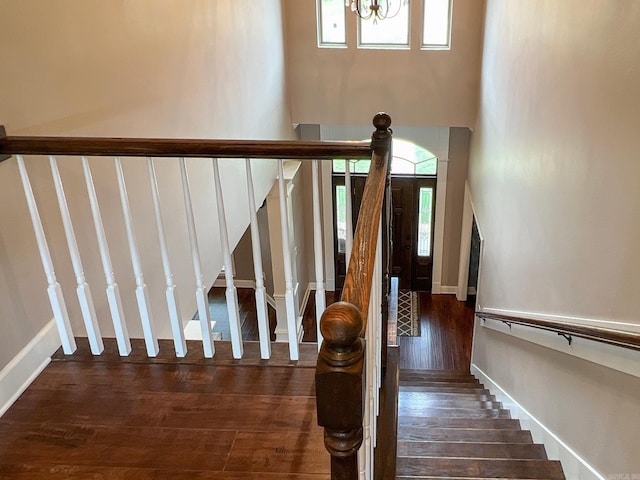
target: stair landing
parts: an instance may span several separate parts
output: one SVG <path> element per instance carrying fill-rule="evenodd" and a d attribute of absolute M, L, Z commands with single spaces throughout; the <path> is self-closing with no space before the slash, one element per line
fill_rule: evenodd
<path fill-rule="evenodd" d="M 51 363 L 0 420 L 0 479 L 200 479 L 267 479 L 312 480 L 328 479 L 330 470 L 329 455 L 324 449 L 322 429 L 317 426 L 314 383 L 316 344 L 301 345 L 301 362 L 289 362 L 285 345 L 274 344 L 273 360 L 265 361 L 252 354 L 254 345 L 245 344 L 246 359 L 229 361 L 230 356 L 220 355 L 219 359 L 203 359 L 196 354 L 199 345 L 189 343 L 193 358 L 177 359 L 168 353 L 151 361 L 135 353 L 145 349 L 135 341 L 133 354 L 126 358 L 117 357 L 115 346 L 107 342 L 107 354 L 97 357 L 88 356 L 83 348 L 74 356 L 55 355 Z M 217 343 L 215 347 L 225 349 L 224 343 Z"/>

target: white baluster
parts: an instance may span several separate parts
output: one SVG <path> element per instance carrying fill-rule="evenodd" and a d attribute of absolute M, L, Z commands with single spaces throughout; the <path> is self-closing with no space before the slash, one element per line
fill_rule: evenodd
<path fill-rule="evenodd" d="M 279 193 L 281 222 L 282 240 L 283 256 L 285 283 L 285 298 L 290 357 L 291 360 L 299 360 L 299 355 L 295 307 L 294 301 L 290 244 L 288 226 L 288 217 L 286 196 L 287 194 L 284 179 L 283 160 L 279 160 Z"/>
<path fill-rule="evenodd" d="M 20 175 L 28 206 L 37 243 L 48 285 L 47 291 L 54 316 L 60 337 L 64 354 L 71 354 L 76 351 L 77 347 L 72 331 L 61 287 L 57 281 L 50 252 L 29 178 L 22 155 L 16 155 Z"/>
<path fill-rule="evenodd" d="M 269 359 L 271 355 L 271 347 L 269 322 L 263 271 L 260 236 L 259 228 L 255 204 L 256 204 L 251 169 L 251 160 L 247 158 L 245 162 L 249 204 L 252 247 L 256 285 L 255 294 L 261 356 L 262 359 Z"/>
<path fill-rule="evenodd" d="M 147 163 L 149 174 L 154 211 L 162 260 L 163 270 L 165 278 L 166 289 L 165 293 L 170 321 L 173 335 L 175 352 L 177 357 L 185 357 L 187 348 L 176 291 L 176 287 L 174 283 L 169 257 L 163 218 L 160 203 L 157 178 L 152 158 L 147 158 Z"/>
<path fill-rule="evenodd" d="M 225 267 L 226 293 L 226 298 L 231 339 L 233 357 L 237 359 L 242 358 L 243 354 L 243 349 L 237 292 L 234 282 L 233 275 L 233 265 L 229 243 L 227 226 L 223 195 L 219 171 L 218 159 L 214 157 L 213 162 L 214 179 L 216 194 L 218 216 L 220 237 Z"/>
<path fill-rule="evenodd" d="M 320 329 L 320 319 L 326 307 L 326 298 L 324 280 L 324 266 L 322 244 L 322 223 L 320 213 L 319 178 L 318 169 L 319 164 L 318 160 L 313 160 L 312 167 L 313 212 L 314 228 L 314 254 L 315 260 L 316 282 L 315 302 L 316 312 L 317 338 L 318 350 L 320 350 L 322 342 L 322 337 Z"/>
<path fill-rule="evenodd" d="M 84 271 L 70 214 L 57 162 L 54 156 L 49 156 L 50 165 L 65 234 L 74 272 L 76 278 L 77 288 L 76 290 L 84 322 L 91 351 L 95 355 L 100 355 L 104 350 L 104 346 L 89 286 L 86 281 Z"/>
<path fill-rule="evenodd" d="M 179 159 L 181 174 L 185 206 L 194 273 L 196 284 L 196 293 L 197 308 L 201 329 L 204 357 L 211 358 L 215 353 L 215 349 L 212 332 L 210 314 L 206 287 L 203 282 L 203 277 L 201 265 L 199 249 L 195 227 L 195 222 L 191 198 L 189 182 L 184 158 Z"/>
<path fill-rule="evenodd" d="M 87 190 L 91 207 L 93 220 L 106 281 L 106 293 L 113 324 L 119 352 L 121 356 L 127 356 L 131 351 L 131 344 L 121 302 L 118 286 L 115 280 L 109 249 L 94 184 L 87 157 L 82 157 L 82 162 Z"/>
<path fill-rule="evenodd" d="M 346 212 L 346 231 L 345 252 L 346 268 L 348 268 L 353 244 L 353 225 L 352 190 L 350 166 L 352 162 L 349 160 L 345 160 L 345 190 Z"/>
<path fill-rule="evenodd" d="M 136 298 L 141 320 L 147 353 L 151 357 L 156 357 L 159 351 L 158 341 L 153 330 L 151 308 L 146 285 L 144 279 L 134 228 L 132 215 L 130 206 L 121 162 L 119 157 L 114 157 L 114 161 L 125 225 L 127 237 L 136 284 Z"/>

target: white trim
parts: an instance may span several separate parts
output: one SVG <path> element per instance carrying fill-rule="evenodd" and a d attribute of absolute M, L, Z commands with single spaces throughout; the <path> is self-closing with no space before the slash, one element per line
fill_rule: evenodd
<path fill-rule="evenodd" d="M 312 283 L 310 281 L 305 291 L 302 299 L 300 303 L 300 313 L 303 318 L 304 315 L 304 311 L 305 313 L 307 305 L 312 289 L 311 287 Z M 314 286 L 313 290 L 315 290 L 315 283 L 313 283 Z"/>
<path fill-rule="evenodd" d="M 467 289 L 465 288 L 468 284 L 469 261 L 472 237 L 474 211 L 469 184 L 465 181 L 464 197 L 462 223 L 459 262 L 457 298 L 460 301 L 465 301 L 467 298 Z"/>
<path fill-rule="evenodd" d="M 50 357 L 61 345 L 60 338 L 57 332 L 55 318 L 48 322 L 28 344 L 0 371 L 0 418 L 3 415 L 44 369 L 50 362 Z"/>
<path fill-rule="evenodd" d="M 443 262 L 442 262 L 444 242 L 447 182 L 448 172 L 448 159 L 442 159 L 438 157 L 436 185 L 436 194 L 435 217 L 434 234 L 433 257 L 432 290 L 433 293 L 443 293 L 441 289 Z"/>
<path fill-rule="evenodd" d="M 519 419 L 523 428 L 531 431 L 534 442 L 544 444 L 549 459 L 561 461 L 566 478 L 580 480 L 606 480 L 604 476 L 599 473 L 546 426 L 532 415 L 501 387 L 476 365 L 472 363 L 471 371 L 499 401 L 503 404 L 504 408 L 509 409 L 513 418 Z"/>
<path fill-rule="evenodd" d="M 273 308 L 276 309 L 276 301 L 274 297 L 268 294 L 266 294 L 267 304 Z"/>
<path fill-rule="evenodd" d="M 573 338 L 570 346 L 567 340 L 553 332 L 543 330 L 515 324 L 509 326 L 500 321 L 491 319 L 478 320 L 483 327 L 508 335 L 591 362 L 640 378 L 640 355 L 636 351 L 576 337 Z"/>
<path fill-rule="evenodd" d="M 439 283 L 435 283 L 435 281 L 432 285 L 432 294 L 456 294 L 458 287 L 457 285 L 448 286 L 446 285 L 442 285 Z"/>

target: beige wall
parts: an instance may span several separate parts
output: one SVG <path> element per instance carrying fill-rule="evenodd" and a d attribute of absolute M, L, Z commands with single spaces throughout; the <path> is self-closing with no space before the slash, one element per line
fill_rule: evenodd
<path fill-rule="evenodd" d="M 41 1 L 4 1 L 0 24 L 0 57 L 5 67 L 0 78 L 0 120 L 10 134 L 27 134 L 235 138 L 292 138 L 285 92 L 283 30 L 279 0 L 269 0 L 260 11 L 252 8 L 250 0 L 222 0 L 184 3 L 171 0 Z M 4 366 L 52 316 L 46 295 L 46 286 L 14 160 L 0 164 L 0 272 L 0 367 Z M 144 162 L 123 159 L 143 264 L 159 335 L 170 334 L 164 306 L 163 280 Z M 169 245 L 185 320 L 193 314 L 193 279 L 176 161 L 162 160 L 157 162 L 162 204 L 170 234 Z M 128 257 L 112 162 L 108 159 L 91 159 L 114 262 L 132 335 L 141 334 L 133 293 L 134 282 Z M 104 281 L 78 160 L 62 158 L 61 169 L 84 264 L 105 336 L 112 333 L 104 292 Z M 46 161 L 34 158 L 27 161 L 48 236 L 55 265 L 77 333 L 83 335 L 71 269 Z M 212 282 L 221 265 L 210 161 L 188 161 L 206 282 Z M 236 161 L 220 161 L 232 246 L 237 242 L 248 224 L 246 188 L 241 180 L 245 165 Z M 268 193 L 276 173 L 274 162 L 255 160 L 254 180 L 258 205 Z M 247 94 L 260 91 L 269 95 Z"/>
<path fill-rule="evenodd" d="M 640 123 L 640 28 L 640 4 L 623 0 L 512 1 L 490 0 L 487 4 L 480 112 L 473 138 L 470 166 L 470 187 L 484 243 L 479 302 L 482 308 L 545 315 L 612 328 L 632 329 L 640 324 L 640 284 L 636 278 L 640 259 L 640 200 L 637 128 Z M 637 455 L 638 435 L 638 378 L 626 375 L 491 333 L 476 337 L 474 361 L 513 396 L 603 474 L 640 472 Z"/>
<path fill-rule="evenodd" d="M 376 111 L 387 111 L 397 124 L 408 125 L 454 126 L 472 126 L 476 118 L 481 51 L 483 0 L 455 0 L 453 13 L 452 48 L 448 51 L 420 51 L 421 1 L 411 2 L 414 21 L 411 36 L 411 50 L 370 50 L 356 48 L 356 26 L 355 15 L 347 13 L 349 49 L 317 48 L 315 0 L 285 0 L 284 5 L 286 15 L 287 69 L 293 121 L 299 123 L 342 124 L 365 124 Z"/>

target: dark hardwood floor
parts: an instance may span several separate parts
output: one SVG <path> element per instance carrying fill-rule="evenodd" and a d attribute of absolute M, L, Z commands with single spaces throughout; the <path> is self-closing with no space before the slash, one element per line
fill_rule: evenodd
<path fill-rule="evenodd" d="M 454 295 L 432 295 L 426 292 L 419 292 L 421 337 L 399 337 L 400 355 L 400 369 L 454 370 L 469 372 L 470 366 L 473 330 L 474 310 L 467 303 L 458 301 Z"/>
<path fill-rule="evenodd" d="M 242 337 L 246 341 L 258 341 L 259 337 L 256 306 L 255 301 L 255 293 L 253 289 L 249 288 L 237 288 Z M 225 293 L 226 289 L 223 287 L 212 287 L 208 293 L 209 308 L 212 320 L 216 322 L 214 329 L 215 332 L 220 332 L 224 341 L 230 341 L 230 331 Z M 268 310 L 271 338 L 275 342 L 276 314 L 275 309 L 269 305 Z M 199 318 L 195 313 L 194 318 Z"/>
<path fill-rule="evenodd" d="M 199 342 L 188 342 L 193 358 L 176 359 L 171 353 L 171 342 L 163 342 L 160 350 L 166 352 L 152 362 L 144 360 L 138 353 L 145 351 L 141 341 L 135 341 L 134 353 L 128 358 L 118 357 L 115 342 L 109 341 L 106 355 L 92 358 L 84 341 L 75 356 L 56 355 L 51 363 L 0 420 L 0 479 L 210 479 L 264 479 L 316 480 L 329 478 L 329 456 L 324 449 L 322 429 L 317 426 L 314 388 L 315 346 L 301 345 L 302 362 L 286 361 L 286 344 L 274 344 L 274 361 L 259 360 L 258 349 L 248 349 L 247 359 L 233 361 L 198 358 Z"/>
<path fill-rule="evenodd" d="M 452 295 L 432 295 L 427 292 L 419 292 L 421 337 L 399 337 L 401 369 L 460 370 L 468 372 L 470 368 L 471 346 L 472 342 L 474 310 L 471 302 L 460 302 Z M 238 294 L 243 341 L 258 341 L 258 334 L 254 293 L 252 289 L 240 288 Z M 225 294 L 225 289 L 215 287 L 209 291 L 209 302 L 212 319 L 217 321 L 214 331 L 221 331 L 225 340 L 229 339 L 229 330 Z M 303 316 L 304 331 L 303 342 L 317 342 L 315 311 L 315 292 L 311 291 Z M 326 305 L 339 301 L 340 292 L 326 291 Z M 269 306 L 270 323 L 273 341 L 275 328 L 275 311 Z"/>

